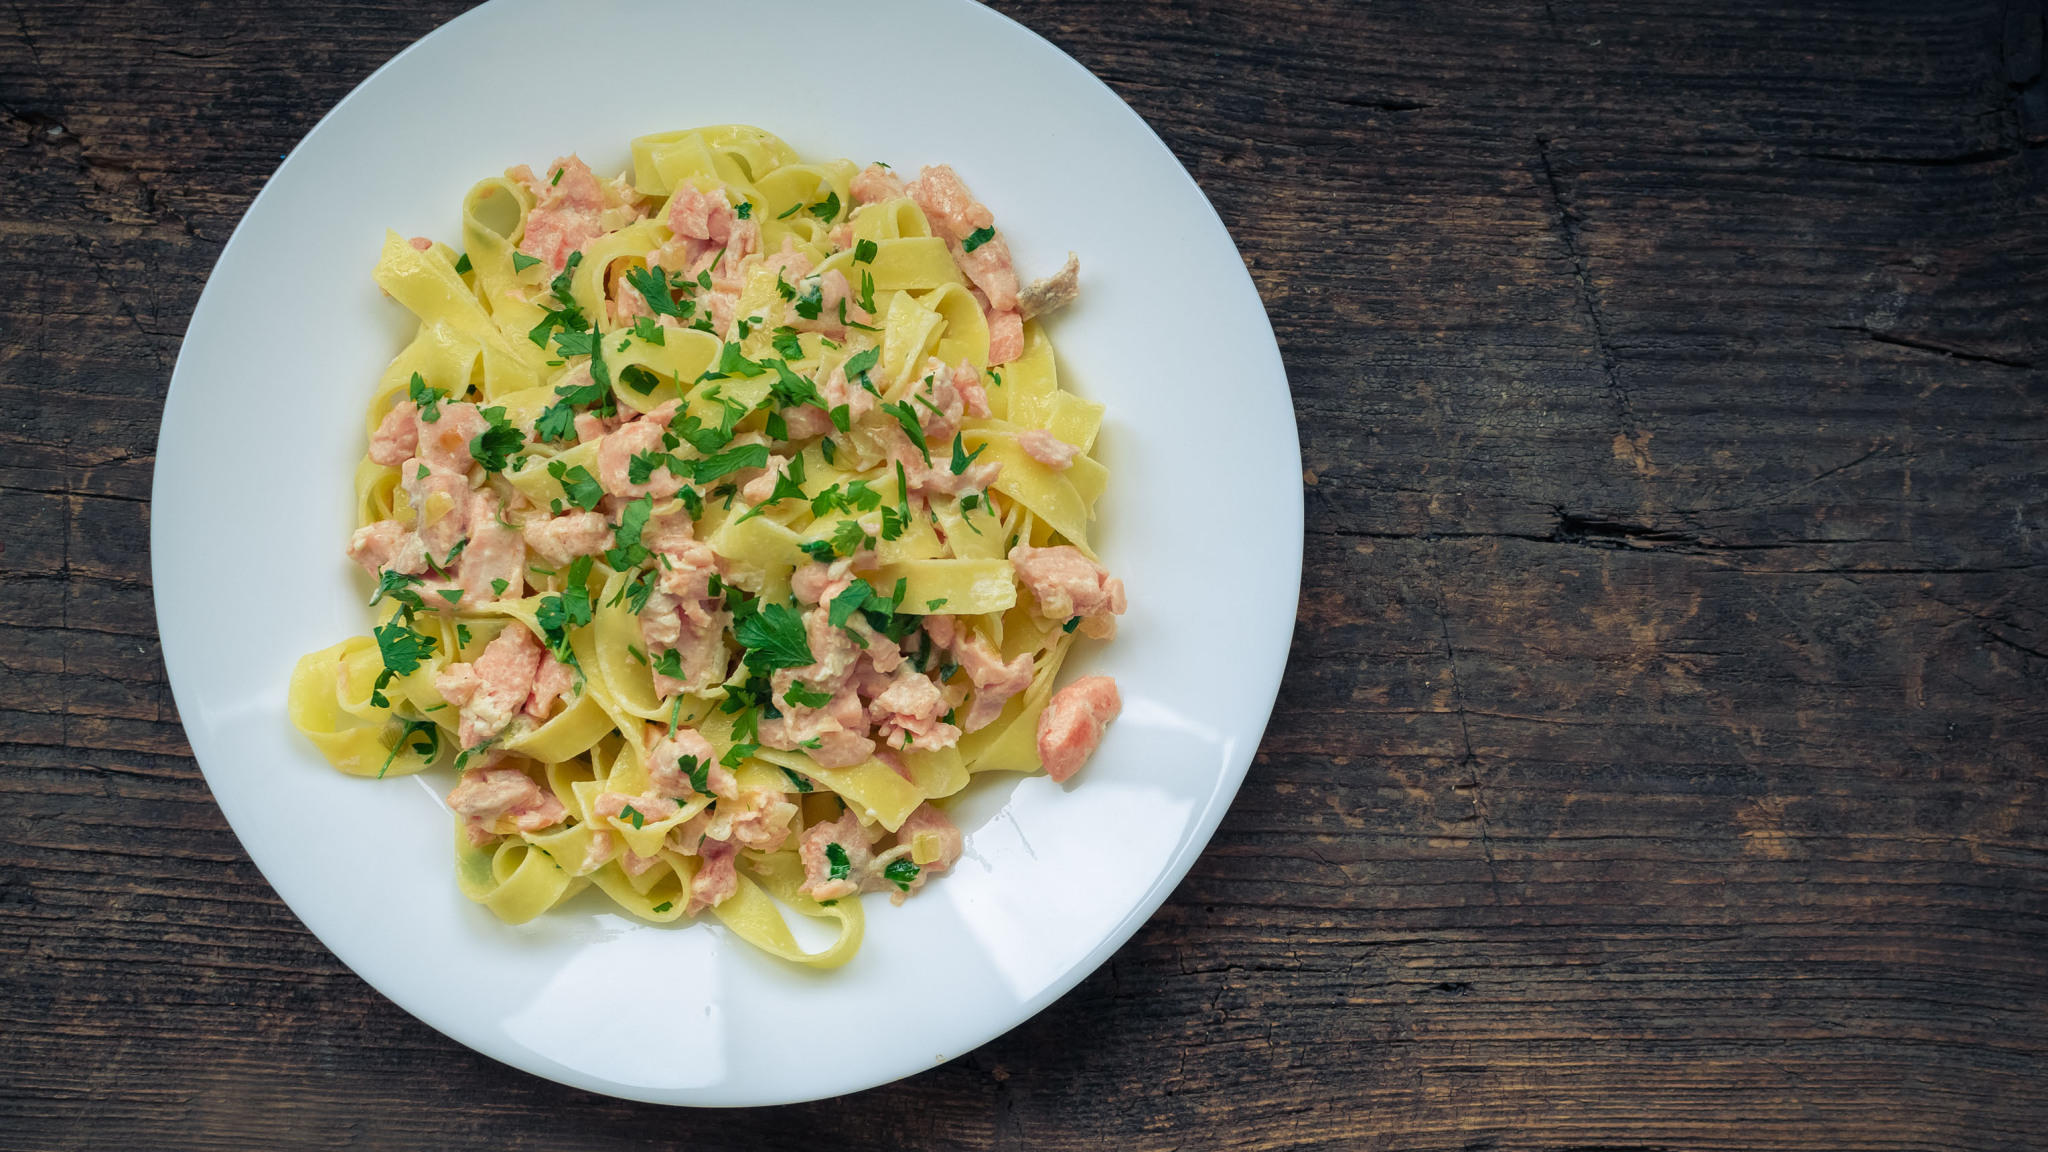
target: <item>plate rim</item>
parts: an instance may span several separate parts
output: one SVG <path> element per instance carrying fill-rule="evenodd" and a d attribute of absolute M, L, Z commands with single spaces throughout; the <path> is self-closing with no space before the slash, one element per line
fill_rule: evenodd
<path fill-rule="evenodd" d="M 1163 906 L 1206 849 L 1246 779 L 1271 722 L 1285 674 L 1298 607 L 1305 546 L 1305 495 L 1298 485 L 1273 513 L 1290 547 L 1277 558 L 1288 594 L 1282 627 L 1276 603 L 1272 627 L 1257 630 L 1267 652 L 1273 671 L 1269 684 L 1252 698 L 1258 736 L 1231 754 L 1176 851 L 1152 884 L 1089 950 L 1017 1007 L 999 1027 L 977 1029 L 978 1038 L 935 1059 L 855 1078 L 855 1083 L 726 1099 L 678 1100 L 693 1090 L 645 1089 L 604 1079 L 563 1064 L 544 1070 L 501 1054 L 461 1018 L 428 1011 L 346 958 L 357 946 L 333 940 L 307 920 L 253 851 L 205 763 L 226 753 L 209 739 L 206 755 L 184 721 L 187 694 L 178 685 L 195 683 L 196 655 L 165 640 L 178 629 L 165 627 L 168 614 L 178 610 L 161 596 L 168 556 L 176 552 L 161 536 L 167 521 L 152 514 L 149 539 L 152 604 L 169 686 L 192 757 L 244 854 L 297 922 L 358 979 L 417 1021 L 487 1059 L 558 1083 L 619 1098 L 672 1106 L 723 1108 L 812 1101 L 865 1090 L 910 1077 L 983 1047 L 1034 1018 L 1106 963 Z M 272 199 L 279 177 L 333 132 L 336 121 L 378 81 L 434 40 L 457 35 L 494 11 L 515 7 L 520 0 L 489 0 L 446 21 L 398 50 L 335 102 L 277 164 L 223 243 L 190 316 L 165 392 L 150 497 L 152 511 L 169 495 L 174 506 L 182 480 L 162 466 L 172 413 L 190 403 L 196 386 L 179 387 L 190 363 L 191 335 L 220 305 L 219 269 L 246 239 L 249 223 Z M 1233 278 L 1257 304 L 1258 351 L 1287 400 L 1285 454 L 1300 474 L 1300 435 L 1284 361 L 1270 318 L 1236 242 L 1203 188 L 1150 124 L 1103 80 L 1053 42 L 1007 14 L 968 0 L 921 0 L 926 3 L 974 10 L 1007 24 L 1010 34 L 1026 36 L 1080 82 L 1109 97 L 1167 162 L 1201 206 L 1203 228 L 1212 229 L 1241 260 Z"/>

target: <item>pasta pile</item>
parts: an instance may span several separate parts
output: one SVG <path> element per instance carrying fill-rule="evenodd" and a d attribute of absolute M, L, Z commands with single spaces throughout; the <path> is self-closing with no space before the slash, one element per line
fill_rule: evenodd
<path fill-rule="evenodd" d="M 884 166 L 803 162 L 773 134 L 723 125 L 634 139 L 631 173 L 603 181 L 574 157 L 480 181 L 463 200 L 462 249 L 388 233 L 374 279 L 420 322 L 371 397 L 349 555 L 375 579 L 376 627 L 299 661 L 289 689 L 292 721 L 341 772 L 385 778 L 451 763 L 460 889 L 507 922 L 524 922 L 591 886 L 642 920 L 666 922 L 708 911 L 747 942 L 794 962 L 835 967 L 860 946 L 862 891 L 912 894 L 959 859 L 963 837 L 938 804 L 983 770 L 1072 776 L 1121 707 L 1113 681 L 1091 676 L 1054 692 L 1054 679 L 1077 636 L 1112 637 L 1125 592 L 1098 564 L 1087 534 L 1107 473 L 1091 456 L 1103 409 L 1059 388 L 1052 349 L 1032 318 L 1073 298 L 1078 265 L 1022 287 L 991 215 L 944 166 L 904 181 Z M 783 908 L 837 927 L 832 945 L 807 953 L 788 929 Z"/>

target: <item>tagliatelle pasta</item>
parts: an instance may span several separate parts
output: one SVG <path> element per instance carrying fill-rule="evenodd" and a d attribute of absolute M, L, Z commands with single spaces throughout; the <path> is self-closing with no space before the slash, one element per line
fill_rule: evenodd
<path fill-rule="evenodd" d="M 771 133 L 720 125 L 635 139 L 630 172 L 604 181 L 574 156 L 480 181 L 462 201 L 462 249 L 388 233 L 374 278 L 420 325 L 371 394 L 348 554 L 374 578 L 375 628 L 301 659 L 289 685 L 292 721 L 340 771 L 379 778 L 452 765 L 457 884 L 507 922 L 523 922 L 592 887 L 634 916 L 659 923 L 710 912 L 747 942 L 790 961 L 834 967 L 858 950 L 865 890 L 903 898 L 955 863 L 964 839 L 942 808 L 978 771 L 1075 773 L 1121 707 L 1114 682 L 1094 676 L 1054 689 L 1076 635 L 1112 637 L 1125 592 L 1098 564 L 1086 533 L 1108 476 L 1092 452 L 1103 410 L 1060 388 L 1050 345 L 1032 317 L 1074 297 L 1078 265 L 1022 287 L 990 211 L 943 165 L 903 181 L 884 166 L 805 162 Z M 835 927 L 834 943 L 810 953 L 789 930 L 788 911 Z"/>

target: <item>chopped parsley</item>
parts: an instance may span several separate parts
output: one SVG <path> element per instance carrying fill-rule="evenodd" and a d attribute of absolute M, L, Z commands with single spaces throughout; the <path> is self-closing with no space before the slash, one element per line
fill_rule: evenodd
<path fill-rule="evenodd" d="M 771 386 L 771 394 L 779 405 L 785 408 L 808 404 L 824 408 L 825 402 L 812 381 L 792 371 L 784 360 L 764 358 L 761 362 L 776 373 L 777 379 Z"/>
<path fill-rule="evenodd" d="M 398 617 L 375 629 L 373 634 L 377 642 L 385 672 L 395 676 L 407 676 L 417 671 L 423 661 L 430 657 L 437 643 L 434 637 L 416 631 L 406 617 Z"/>
<path fill-rule="evenodd" d="M 828 193 L 826 200 L 812 206 L 808 210 L 812 215 L 823 221 L 829 223 L 836 219 L 840 211 L 841 204 L 835 190 Z"/>
<path fill-rule="evenodd" d="M 807 688 L 799 681 L 794 681 L 783 696 L 784 701 L 794 707 L 815 708 L 822 708 L 833 699 L 832 694 Z"/>
<path fill-rule="evenodd" d="M 436 593 L 444 599 L 451 605 L 458 605 L 463 595 L 463 589 L 459 587 L 446 589 L 437 589 Z"/>
<path fill-rule="evenodd" d="M 789 459 L 783 471 L 778 474 L 771 496 L 741 516 L 739 523 L 762 513 L 766 509 L 785 499 L 807 500 L 801 486 L 805 479 L 802 455 L 796 455 Z"/>
<path fill-rule="evenodd" d="M 408 742 L 419 735 L 419 742 L 410 744 L 409 750 L 415 752 L 424 760 L 430 761 L 438 757 L 440 745 L 440 730 L 432 721 L 401 718 L 401 727 L 399 735 L 378 774 L 381 780 L 401 751 L 408 750 Z"/>
<path fill-rule="evenodd" d="M 512 261 L 516 272 L 522 272 L 528 268 L 543 262 L 540 258 L 529 255 L 523 252 L 515 251 L 512 255 Z"/>
<path fill-rule="evenodd" d="M 1063 632 L 1070 634 L 1074 632 L 1082 620 L 1081 616 L 1076 616 L 1067 620 L 1062 626 Z"/>
<path fill-rule="evenodd" d="M 673 901 L 664 901 L 661 903 L 653 906 L 651 910 L 656 913 L 665 913 L 669 911 L 673 908 Z"/>
<path fill-rule="evenodd" d="M 470 441 L 469 450 L 472 457 L 488 472 L 499 472 L 504 470 L 511 455 L 519 450 L 525 443 L 525 434 L 506 417 L 506 411 L 501 405 L 480 409 L 482 416 L 488 421 L 489 427 Z"/>
<path fill-rule="evenodd" d="M 780 326 L 773 330 L 771 342 L 776 352 L 787 360 L 795 360 L 804 358 L 804 352 L 797 331 L 787 326 Z"/>
<path fill-rule="evenodd" d="M 962 242 L 963 251 L 969 253 L 973 252 L 993 239 L 995 234 L 992 225 L 977 229 L 968 235 Z"/>
<path fill-rule="evenodd" d="M 678 758 L 678 769 L 689 778 L 693 791 L 703 795 L 710 795 L 709 772 L 711 765 L 709 761 L 700 761 L 696 756 L 684 755 Z"/>
<path fill-rule="evenodd" d="M 421 577 L 387 569 L 381 572 L 378 586 L 368 604 L 374 606 L 388 595 L 396 602 L 409 609 L 417 610 L 423 607 L 420 595 L 408 586 L 422 583 Z"/>
<path fill-rule="evenodd" d="M 641 365 L 628 365 L 619 372 L 619 381 L 641 395 L 648 395 L 663 382 L 657 374 Z M 657 335 L 660 330 L 656 329 Z"/>
<path fill-rule="evenodd" d="M 878 406 L 884 413 L 894 417 L 912 443 L 919 451 L 927 467 L 931 467 L 931 457 L 918 416 L 910 404 L 904 401 L 884 402 Z"/>
<path fill-rule="evenodd" d="M 850 875 L 851 865 L 849 857 L 845 849 L 837 842 L 827 843 L 825 852 L 829 865 L 829 879 L 836 880 L 846 879 Z"/>
<path fill-rule="evenodd" d="M 427 386 L 420 373 L 414 372 L 409 383 L 408 397 L 418 408 L 418 418 L 425 423 L 437 423 L 441 415 L 438 406 L 449 394 L 444 390 Z"/>
<path fill-rule="evenodd" d="M 567 571 L 567 583 L 562 593 L 542 597 L 536 612 L 536 620 L 541 627 L 546 641 L 557 657 L 567 663 L 575 664 L 575 657 L 568 640 L 568 629 L 590 624 L 593 617 L 593 607 L 587 584 L 593 561 L 590 556 L 576 558 Z"/>
<path fill-rule="evenodd" d="M 620 512 L 620 518 L 614 534 L 614 546 L 605 553 L 605 561 L 616 571 L 626 571 L 646 560 L 650 554 L 641 542 L 641 534 L 650 517 L 653 501 L 651 496 L 642 496 L 626 505 Z"/>
<path fill-rule="evenodd" d="M 953 442 L 953 450 L 950 470 L 953 475 L 961 475 L 987 447 L 986 442 L 971 453 L 965 453 L 961 433 L 956 432 Z"/>
<path fill-rule="evenodd" d="M 637 809 L 630 805 L 625 805 L 619 814 L 620 819 L 628 820 L 636 830 L 642 829 L 644 825 L 644 816 Z"/>
<path fill-rule="evenodd" d="M 692 466 L 692 479 L 699 484 L 705 484 L 720 477 L 742 470 L 763 468 L 767 466 L 769 452 L 766 444 L 752 444 L 724 450 L 697 461 Z"/>
<path fill-rule="evenodd" d="M 872 240 L 862 239 L 857 242 L 853 259 L 854 263 L 871 263 L 878 253 L 878 244 Z"/>
<path fill-rule="evenodd" d="M 684 319 L 694 310 L 694 304 L 687 300 L 679 302 L 671 295 L 672 289 L 688 293 L 694 291 L 693 282 L 680 276 L 672 280 L 669 274 L 658 268 L 640 267 L 627 270 L 625 277 L 628 284 L 640 293 L 653 313 Z"/>
<path fill-rule="evenodd" d="M 874 596 L 872 586 L 863 580 L 855 580 L 834 599 L 829 606 L 829 619 L 832 626 L 842 628 L 846 627 L 855 613 Z"/>
<path fill-rule="evenodd" d="M 491 584 L 495 596 L 502 597 L 509 587 L 509 582 L 504 579 L 492 579 Z"/>
<path fill-rule="evenodd" d="M 528 332 L 528 337 L 536 346 L 546 349 L 552 332 L 587 332 L 591 326 L 570 290 L 574 272 L 581 262 L 582 252 L 576 251 L 569 254 L 563 271 L 550 282 L 550 291 L 559 307 L 553 307 L 543 303 L 544 317 Z"/>
<path fill-rule="evenodd" d="M 885 866 L 883 872 L 885 878 L 896 885 L 902 891 L 908 892 L 912 884 L 917 878 L 921 869 L 910 857 L 899 857 Z"/>
<path fill-rule="evenodd" d="M 738 219 L 746 220 L 750 218 L 753 206 L 751 202 L 743 200 L 735 206 L 735 214 Z"/>
<path fill-rule="evenodd" d="M 782 770 L 799 793 L 811 793 L 815 788 L 808 779 L 788 768 L 783 766 Z"/>
<path fill-rule="evenodd" d="M 748 667 L 758 672 L 779 668 L 805 667 L 817 662 L 808 644 L 803 619 L 787 605 L 771 603 L 763 606 L 737 623 L 734 629 L 735 638 L 747 651 L 745 659 Z"/>
<path fill-rule="evenodd" d="M 655 657 L 650 667 L 657 674 L 678 680 L 686 679 L 681 663 L 679 650 L 668 648 Z"/>
<path fill-rule="evenodd" d="M 605 494 L 601 484 L 582 465 L 566 466 L 558 459 L 547 464 L 548 474 L 560 483 L 570 501 L 588 511 L 596 510 Z"/>
<path fill-rule="evenodd" d="M 454 271 L 459 275 L 464 275 L 470 273 L 473 267 L 469 257 L 466 252 L 459 256 L 454 265 Z"/>
<path fill-rule="evenodd" d="M 935 611 L 945 605 L 949 601 L 944 597 L 929 599 L 926 603 L 927 611 Z"/>
<path fill-rule="evenodd" d="M 665 347 L 665 329 L 650 316 L 637 316 L 634 320 L 631 330 L 634 337 L 644 342 Z M 618 351 L 624 351 L 625 347 L 623 343 Z"/>
<path fill-rule="evenodd" d="M 791 308 L 802 318 L 815 321 L 820 317 L 823 307 L 821 278 L 815 276 L 806 278 L 806 286 L 793 303 Z"/>

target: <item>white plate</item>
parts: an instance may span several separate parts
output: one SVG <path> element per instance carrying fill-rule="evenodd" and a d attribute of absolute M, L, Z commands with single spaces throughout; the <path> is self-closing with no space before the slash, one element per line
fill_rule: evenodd
<path fill-rule="evenodd" d="M 155 480 L 152 544 L 159 627 L 180 714 L 209 784 L 252 859 L 305 924 L 350 967 L 407 1011 L 466 1045 L 535 1074 L 623 1098 L 696 1105 L 754 1105 L 839 1095 L 910 1074 L 970 1050 L 1040 1011 L 1105 960 L 1163 901 L 1207 842 L 1246 771 L 1275 699 L 1295 615 L 1302 545 L 1299 448 L 1282 363 L 1258 296 L 1226 231 L 1192 180 L 1140 118 L 1072 59 L 1001 15 L 960 0 L 732 4 L 498 0 L 453 21 L 389 62 L 335 108 L 281 166 L 232 236 L 194 313 L 166 403 Z M 476 178 L 576 151 L 602 172 L 622 169 L 630 136 L 735 120 L 767 127 L 807 156 L 953 164 L 996 214 L 1026 275 L 1051 273 L 1070 248 L 1082 256 L 1082 300 L 1050 325 L 1066 381 L 1109 407 L 1100 456 L 1114 470 L 1097 535 L 1105 560 L 1127 583 L 1131 609 L 1113 646 L 1084 646 L 1068 674 L 1114 674 L 1127 706 L 1092 762 L 1065 788 L 1043 777 L 980 782 L 955 813 L 969 833 L 963 864 L 901 909 L 871 896 L 865 947 L 844 969 L 819 974 L 763 956 L 710 921 L 670 929 L 641 925 L 581 900 L 523 927 L 505 927 L 455 888 L 445 774 L 379 783 L 336 774 L 287 723 L 284 689 L 297 657 L 368 628 L 367 582 L 343 560 L 367 392 L 414 322 L 369 279 L 385 228 L 459 242 L 459 200 Z"/>

